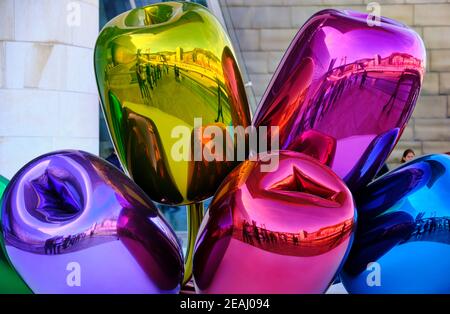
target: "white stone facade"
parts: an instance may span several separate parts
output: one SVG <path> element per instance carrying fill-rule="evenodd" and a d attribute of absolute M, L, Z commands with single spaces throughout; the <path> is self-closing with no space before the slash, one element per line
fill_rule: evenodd
<path fill-rule="evenodd" d="M 0 0 L 0 174 L 10 179 L 25 163 L 38 156 L 51 151 L 63 149 L 80 149 L 97 154 L 99 147 L 99 104 L 93 65 L 93 50 L 99 27 L 99 0 Z"/>

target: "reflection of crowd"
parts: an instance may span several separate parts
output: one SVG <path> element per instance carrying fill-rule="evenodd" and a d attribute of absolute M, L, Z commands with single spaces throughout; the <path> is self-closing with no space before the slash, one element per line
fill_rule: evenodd
<path fill-rule="evenodd" d="M 439 236 L 438 233 L 443 233 L 441 239 L 434 239 L 439 241 L 440 240 L 446 242 L 450 242 L 450 217 L 433 217 L 429 218 L 422 218 L 416 219 L 416 226 L 415 231 L 411 234 L 410 241 L 430 240 L 429 237 L 432 236 Z"/>
<path fill-rule="evenodd" d="M 68 250 L 72 248 L 77 245 L 79 247 L 83 245 L 84 247 L 87 243 L 83 240 L 91 240 L 89 243 L 92 245 L 94 242 L 98 244 L 102 242 L 111 240 L 111 237 L 118 239 L 117 230 L 117 217 L 112 217 L 111 219 L 107 219 L 100 223 L 95 223 L 88 229 L 81 233 L 73 235 L 63 236 L 57 236 L 47 239 L 44 244 L 44 254 L 52 255 L 59 254 L 63 253 L 63 251 Z M 39 247 L 39 252 L 42 252 L 42 246 Z"/>
<path fill-rule="evenodd" d="M 61 250 L 65 250 L 73 246 L 86 236 L 83 232 L 79 234 L 75 235 L 70 235 L 66 237 L 60 236 L 54 237 L 47 240 L 46 240 L 44 249 L 45 253 L 50 255 L 55 254 L 61 254 Z"/>
<path fill-rule="evenodd" d="M 279 235 L 275 235 L 274 231 L 269 231 L 265 228 L 265 224 L 263 227 L 257 227 L 255 221 L 253 221 L 251 226 L 245 219 L 243 222 L 243 238 L 245 242 L 253 244 L 253 236 L 260 245 L 262 241 L 263 242 L 275 244 L 278 240 L 278 237 L 287 243 L 287 239 L 284 234 Z"/>
<path fill-rule="evenodd" d="M 217 75 L 217 71 L 215 68 L 217 62 L 216 57 L 209 52 L 195 49 L 194 51 L 182 53 L 184 57 L 176 57 L 177 61 L 171 60 L 174 57 L 170 54 L 142 54 L 140 48 L 137 52 L 135 69 L 137 81 L 140 91 L 144 103 L 149 104 L 151 99 L 151 92 L 157 87 L 160 82 L 157 82 L 165 75 L 169 75 L 169 62 L 173 68 L 173 75 L 176 83 L 181 83 L 184 78 L 189 78 L 193 83 L 202 87 L 206 87 L 203 82 L 197 80 L 195 75 L 199 75 L 203 78 L 214 80 L 217 86 L 216 92 L 217 96 L 217 116 L 214 122 L 224 122 L 223 110 L 222 105 L 222 101 L 227 101 L 227 97 L 226 88 Z M 184 65 L 180 68 L 180 64 Z"/>
<path fill-rule="evenodd" d="M 242 225 L 242 237 L 243 241 L 250 244 L 265 245 L 269 245 L 292 244 L 293 246 L 306 245 L 313 245 L 318 243 L 322 245 L 331 247 L 338 244 L 339 240 L 343 238 L 351 230 L 353 225 L 352 221 L 347 221 L 341 224 L 322 229 L 312 233 L 302 230 L 297 233 L 278 232 L 276 231 L 268 230 L 264 224 L 258 227 L 254 219 L 251 224 L 246 220 L 243 220 Z"/>
<path fill-rule="evenodd" d="M 166 63 L 153 65 L 147 60 L 142 57 L 140 49 L 137 53 L 136 71 L 136 75 L 142 98 L 147 104 L 151 98 L 150 91 L 157 87 L 159 81 L 162 77 L 163 73 L 167 75 L 170 71 Z M 176 72 L 175 74 L 176 80 L 179 81 L 179 69 L 178 71 L 178 76 Z M 174 70 L 177 72 L 177 69 Z"/>

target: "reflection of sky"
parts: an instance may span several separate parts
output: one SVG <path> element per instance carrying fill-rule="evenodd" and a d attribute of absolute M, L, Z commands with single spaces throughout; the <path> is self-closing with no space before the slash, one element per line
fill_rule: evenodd
<path fill-rule="evenodd" d="M 173 25 L 172 23 L 170 30 L 161 30 L 155 29 L 155 33 L 154 36 L 150 36 L 151 33 L 147 31 L 142 34 L 133 34 L 130 38 L 131 43 L 136 47 L 143 49 L 149 49 L 151 53 L 154 53 L 164 51 L 176 51 L 177 48 L 180 47 L 180 43 L 183 42 L 182 48 L 186 51 L 194 50 L 195 48 L 208 47 L 215 55 L 220 57 L 223 53 L 218 49 L 222 46 L 217 44 L 218 40 L 223 42 L 225 40 L 220 32 L 216 32 L 213 27 L 208 27 L 203 24 L 203 27 L 199 27 L 199 23 L 180 23 L 180 25 Z M 190 39 L 189 40 L 181 41 L 182 38 Z"/>
<path fill-rule="evenodd" d="M 377 47 L 378 54 L 383 58 L 387 57 L 394 53 L 401 51 L 410 51 L 410 55 L 421 55 L 421 48 L 418 41 L 415 43 L 409 38 L 405 36 L 394 36 L 390 30 L 389 25 L 384 28 L 377 28 L 378 31 L 368 32 L 367 29 L 356 29 L 349 31 L 352 33 L 349 37 L 349 32 L 343 33 L 334 28 L 328 27 L 324 27 L 323 30 L 326 34 L 325 39 L 327 46 L 334 49 L 329 49 L 330 52 L 334 52 L 331 58 L 346 56 L 346 63 L 352 63 L 361 59 L 368 58 L 374 58 L 373 51 L 370 47 L 370 45 L 376 45 Z M 383 41 L 380 41 L 380 32 L 384 32 L 387 35 L 383 37 Z M 361 45 L 361 41 L 367 43 L 367 45 Z M 405 29 L 404 32 L 411 32 Z M 398 28 L 394 31 L 399 32 Z M 392 50 L 394 46 L 396 49 Z"/>

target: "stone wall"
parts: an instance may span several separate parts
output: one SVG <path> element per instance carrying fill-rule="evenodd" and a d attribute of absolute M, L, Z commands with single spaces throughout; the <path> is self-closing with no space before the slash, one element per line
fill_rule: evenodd
<path fill-rule="evenodd" d="M 390 159 L 390 163 L 397 163 L 404 149 L 413 148 L 417 155 L 450 151 L 450 0 L 378 0 L 381 7 L 381 15 L 398 20 L 414 28 L 423 37 L 427 50 L 427 72 L 425 76 L 422 92 L 412 118 L 400 141 Z M 374 1 L 362 0 L 220 0 L 225 14 L 229 14 L 231 23 L 237 38 L 236 44 L 241 50 L 247 72 L 252 83 L 257 104 L 263 94 L 283 54 L 297 31 L 310 16 L 321 9 L 328 8 L 352 9 L 366 12 L 366 4 Z"/>
<path fill-rule="evenodd" d="M 98 98 L 93 67 L 93 49 L 98 31 L 98 0 L 38 0 L 0 0 L 0 174 L 9 178 L 27 162 L 41 154 L 60 149 L 80 149 L 98 154 L 99 114 Z"/>

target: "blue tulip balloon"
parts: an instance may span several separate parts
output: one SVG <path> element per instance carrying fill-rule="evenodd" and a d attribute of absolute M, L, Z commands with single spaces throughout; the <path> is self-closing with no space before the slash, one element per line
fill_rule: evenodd
<path fill-rule="evenodd" d="M 355 196 L 358 212 L 358 226 L 354 244 L 341 274 L 342 282 L 349 293 L 450 293 L 450 155 L 429 155 L 415 159 L 388 173 L 373 182 Z"/>

